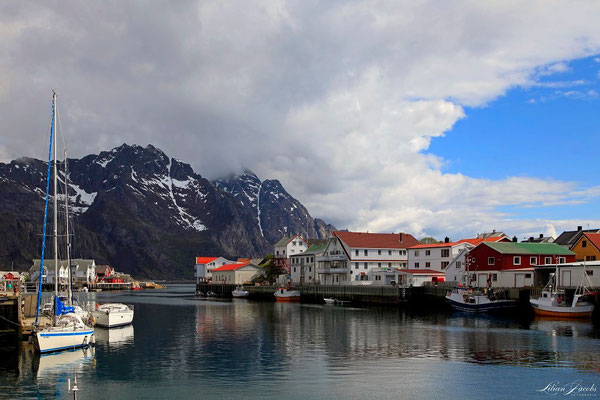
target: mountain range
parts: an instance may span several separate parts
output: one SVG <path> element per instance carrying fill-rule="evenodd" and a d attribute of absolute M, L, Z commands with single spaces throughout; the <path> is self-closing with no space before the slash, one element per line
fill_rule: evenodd
<path fill-rule="evenodd" d="M 229 258 L 244 257 L 260 257 L 272 252 L 272 245 L 284 235 L 296 233 L 315 238 L 325 238 L 334 227 L 311 217 L 307 209 L 287 192 L 278 180 L 261 180 L 249 169 L 211 182 L 195 172 L 190 165 L 168 156 L 155 146 L 124 145 L 79 159 L 68 159 L 68 190 L 73 238 L 73 257 L 95 259 L 97 264 L 108 264 L 137 278 L 164 279 L 192 278 L 195 256 L 222 255 Z M 4 234 L 0 237 L 0 269 L 7 270 L 12 263 L 17 270 L 30 268 L 33 259 L 40 257 L 47 169 L 47 161 L 23 157 L 6 164 L 0 163 L 0 228 Z M 59 192 L 64 193 L 64 163 L 59 163 Z M 64 195 L 59 195 L 60 203 L 64 202 Z M 64 248 L 64 231 L 60 248 Z M 65 213 L 61 210 L 62 221 Z"/>

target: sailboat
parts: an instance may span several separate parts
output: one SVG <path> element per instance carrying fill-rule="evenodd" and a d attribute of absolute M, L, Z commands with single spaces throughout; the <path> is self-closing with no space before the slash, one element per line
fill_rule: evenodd
<path fill-rule="evenodd" d="M 594 305 L 588 300 L 591 293 L 588 288 L 593 285 L 583 264 L 583 275 L 581 283 L 577 288 L 570 303 L 566 297 L 564 289 L 558 289 L 558 264 L 554 274 L 551 274 L 549 281 L 542 291 L 541 297 L 536 299 L 530 299 L 530 303 L 536 314 L 542 316 L 566 318 L 589 318 L 594 310 Z"/>
<path fill-rule="evenodd" d="M 33 339 L 36 350 L 43 353 L 89 346 L 94 340 L 94 332 L 93 328 L 85 324 L 80 315 L 76 314 L 74 308 L 63 303 L 60 299 L 58 291 L 58 231 L 57 188 L 58 182 L 56 148 L 56 93 L 52 95 L 52 115 L 50 133 L 50 142 L 44 216 L 44 221 L 38 295 L 37 304 L 37 309 Z M 42 280 L 46 239 L 47 217 L 51 171 L 53 157 L 54 161 L 53 175 L 54 181 L 53 206 L 53 247 L 55 272 L 54 277 L 54 292 L 52 325 L 45 327 L 38 326 L 39 312 L 42 290 Z"/>

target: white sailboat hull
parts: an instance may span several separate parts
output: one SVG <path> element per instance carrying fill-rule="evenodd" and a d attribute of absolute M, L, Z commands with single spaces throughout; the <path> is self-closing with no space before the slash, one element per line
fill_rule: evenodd
<path fill-rule="evenodd" d="M 85 347 L 94 342 L 94 330 L 89 328 L 79 329 L 66 329 L 46 328 L 35 333 L 34 340 L 34 346 L 42 353 Z"/>

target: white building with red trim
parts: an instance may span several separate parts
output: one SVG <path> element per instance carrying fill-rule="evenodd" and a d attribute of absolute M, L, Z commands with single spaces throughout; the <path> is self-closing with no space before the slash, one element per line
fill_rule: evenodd
<path fill-rule="evenodd" d="M 310 247 L 307 241 L 301 235 L 294 235 L 292 236 L 285 236 L 274 245 L 274 254 L 273 252 L 275 266 L 284 269 L 286 273 L 290 273 L 290 261 L 289 257 L 292 255 L 300 254 L 306 251 Z"/>
<path fill-rule="evenodd" d="M 223 257 L 196 257 L 195 271 L 195 275 L 197 279 L 197 283 L 201 282 L 210 281 L 212 278 L 212 271 L 216 268 L 224 265 L 231 264 L 235 264 L 238 262 L 229 260 Z"/>
<path fill-rule="evenodd" d="M 317 279 L 320 284 L 325 285 L 370 284 L 374 282 L 372 274 L 373 270 L 406 268 L 408 260 L 407 249 L 419 243 L 412 235 L 404 233 L 395 234 L 334 231 L 322 255 L 316 257 L 317 265 Z"/>
<path fill-rule="evenodd" d="M 259 267 L 247 262 L 235 263 L 223 265 L 212 270 L 212 280 L 214 283 L 231 284 L 240 285 L 251 281 L 255 277 L 263 273 L 263 270 Z"/>

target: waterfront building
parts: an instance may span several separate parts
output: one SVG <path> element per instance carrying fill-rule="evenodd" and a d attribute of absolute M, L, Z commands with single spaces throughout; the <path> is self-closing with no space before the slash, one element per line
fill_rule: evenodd
<path fill-rule="evenodd" d="M 574 243 L 570 249 L 572 251 L 576 254 L 576 261 L 600 261 L 600 233 L 583 232 Z"/>
<path fill-rule="evenodd" d="M 224 265 L 231 264 L 238 264 L 238 262 L 229 260 L 223 257 L 196 257 L 195 271 L 195 275 L 197 279 L 197 283 L 201 281 L 210 281 L 212 278 L 212 271 L 216 268 Z"/>
<path fill-rule="evenodd" d="M 534 267 L 534 275 L 536 283 L 536 286 L 543 286 L 549 281 L 551 273 L 555 273 L 558 266 L 558 286 L 562 288 L 575 288 L 581 284 L 584 277 L 584 267 L 591 282 L 591 287 L 600 288 L 600 261 L 595 261 L 585 262 L 579 261 L 577 262 L 560 264 L 556 265 L 540 265 Z M 583 282 L 585 285 L 589 284 L 589 282 Z"/>
<path fill-rule="evenodd" d="M 545 235 L 541 234 L 540 233 L 538 237 L 530 237 L 527 239 L 522 241 L 522 242 L 535 243 L 553 243 L 555 239 L 551 236 L 543 236 Z"/>
<path fill-rule="evenodd" d="M 372 271 L 377 268 L 396 269 L 406 268 L 408 260 L 407 249 L 419 243 L 412 235 L 404 233 L 395 234 L 334 231 L 322 255 L 316 257 L 317 265 L 317 278 L 320 284 L 329 285 L 364 284 L 373 284 Z"/>
<path fill-rule="evenodd" d="M 326 240 L 324 244 L 316 244 L 311 246 L 303 253 L 290 255 L 290 272 L 292 284 L 301 284 L 299 285 L 314 284 L 317 282 L 317 273 L 316 275 L 317 264 L 316 257 L 322 256 L 326 247 Z"/>
<path fill-rule="evenodd" d="M 446 237 L 443 243 L 425 244 L 420 244 L 413 246 L 408 249 L 408 269 L 418 270 L 419 269 L 432 270 L 444 272 L 446 281 L 451 281 L 462 282 L 464 275 L 466 260 L 466 254 L 472 249 L 482 242 L 504 242 L 509 241 L 506 235 L 492 236 L 485 234 L 485 237 L 462 239 L 456 242 L 452 242 Z"/>
<path fill-rule="evenodd" d="M 95 260 L 91 259 L 73 259 L 71 260 L 73 283 L 89 284 L 94 283 L 97 277 Z M 45 259 L 42 277 L 42 283 L 54 284 L 55 268 L 54 259 Z M 67 260 L 58 260 L 58 283 L 63 284 L 67 284 L 69 275 Z M 29 271 L 32 282 L 38 282 L 39 278 L 41 259 L 37 259 L 33 260 L 33 264 Z"/>
<path fill-rule="evenodd" d="M 590 229 L 584 230 L 582 226 L 578 226 L 576 231 L 564 231 L 555 239 L 553 243 L 560 245 L 569 249 L 571 249 L 574 245 L 584 233 L 600 233 L 600 229 Z"/>
<path fill-rule="evenodd" d="M 294 235 L 290 236 L 285 236 L 274 245 L 274 252 L 273 254 L 275 266 L 284 270 L 288 275 L 290 272 L 290 261 L 289 257 L 292 255 L 303 253 L 309 248 L 309 243 L 301 235 Z"/>
<path fill-rule="evenodd" d="M 258 275 L 264 273 L 263 269 L 252 264 L 248 263 L 234 263 L 220 266 L 212 270 L 212 283 L 233 284 L 240 285 L 249 282 Z"/>
<path fill-rule="evenodd" d="M 505 242 L 483 242 L 467 253 L 467 268 L 468 278 L 471 285 L 482 287 L 490 286 L 495 287 L 522 287 L 538 285 L 541 283 L 534 280 L 534 270 L 536 266 L 563 264 L 575 261 L 575 253 L 555 243 L 527 243 Z"/>

